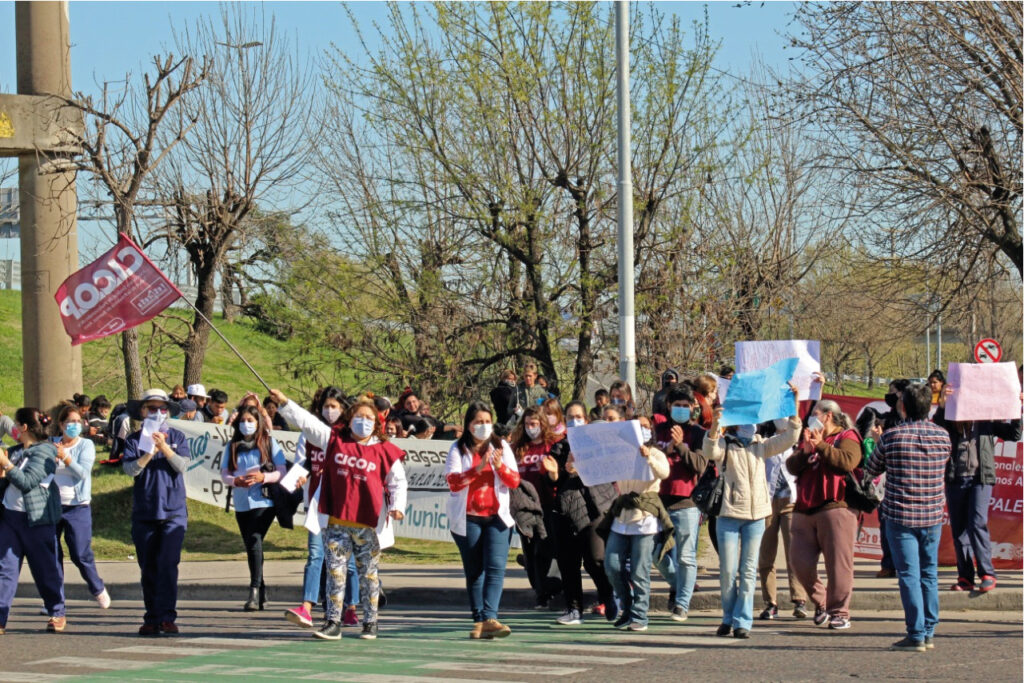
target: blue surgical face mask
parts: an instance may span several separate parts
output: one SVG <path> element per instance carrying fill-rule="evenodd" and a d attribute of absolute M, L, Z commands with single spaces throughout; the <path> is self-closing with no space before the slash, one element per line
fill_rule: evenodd
<path fill-rule="evenodd" d="M 350 425 L 353 435 L 360 439 L 365 439 L 372 435 L 374 430 L 374 420 L 369 418 L 359 417 L 354 417 L 352 420 Z"/>
<path fill-rule="evenodd" d="M 688 407 L 672 405 L 670 415 L 672 420 L 677 423 L 682 424 L 686 423 L 690 420 L 691 414 L 691 409 Z"/>
<path fill-rule="evenodd" d="M 736 428 L 735 436 L 738 440 L 745 445 L 749 444 L 756 433 L 756 425 L 741 425 Z"/>
<path fill-rule="evenodd" d="M 580 427 L 585 425 L 586 423 L 585 419 L 581 417 L 577 417 L 569 420 L 568 427 Z"/>
<path fill-rule="evenodd" d="M 64 427 L 63 432 L 67 438 L 72 439 L 76 438 L 80 435 L 82 431 L 82 427 L 81 423 L 73 422 L 74 423 L 69 423 Z"/>
<path fill-rule="evenodd" d="M 240 421 L 238 424 L 238 428 L 241 433 L 245 436 L 252 436 L 257 430 L 257 423 L 249 421 Z"/>

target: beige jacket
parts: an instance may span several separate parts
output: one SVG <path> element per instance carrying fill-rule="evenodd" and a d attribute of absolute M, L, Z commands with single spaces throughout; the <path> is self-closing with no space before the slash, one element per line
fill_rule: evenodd
<path fill-rule="evenodd" d="M 654 447 L 649 447 L 649 454 L 648 461 L 655 478 L 649 481 L 643 480 L 624 480 L 616 482 L 619 495 L 630 493 L 642 493 L 649 492 L 658 493 L 662 480 L 668 477 L 670 469 L 667 458 L 663 452 Z M 648 514 L 636 509 L 624 509 L 616 519 L 625 524 L 631 524 L 641 522 Z"/>
<path fill-rule="evenodd" d="M 751 443 L 745 448 L 733 441 L 728 446 L 728 460 L 725 464 L 725 474 L 723 502 L 719 516 L 745 520 L 755 520 L 769 517 L 772 511 L 765 471 L 764 461 L 795 446 L 799 438 L 801 423 L 798 417 L 790 417 L 786 429 L 767 439 L 756 435 Z M 721 464 L 726 455 L 726 438 L 712 439 L 706 436 L 703 445 L 703 453 L 722 470 Z"/>

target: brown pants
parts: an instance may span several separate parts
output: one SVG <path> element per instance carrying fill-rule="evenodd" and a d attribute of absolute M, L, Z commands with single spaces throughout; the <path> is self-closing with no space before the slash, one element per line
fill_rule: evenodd
<path fill-rule="evenodd" d="M 810 597 L 816 608 L 824 607 L 832 617 L 849 618 L 849 607 L 854 583 L 854 546 L 857 530 L 857 515 L 849 508 L 834 508 L 810 514 L 796 512 L 792 513 L 791 528 L 790 566 L 796 577 Z M 820 582 L 817 571 L 818 557 L 823 554 L 827 579 L 827 590 Z"/>
<path fill-rule="evenodd" d="M 791 533 L 790 529 L 793 505 L 789 498 L 772 499 L 772 514 L 766 521 L 765 531 L 761 540 L 758 567 L 763 599 L 766 604 L 778 605 L 776 574 L 775 566 L 777 557 L 778 543 L 780 532 L 783 540 L 790 596 L 790 600 L 795 604 L 799 602 L 806 602 L 807 596 L 803 588 L 797 580 L 790 564 Z"/>

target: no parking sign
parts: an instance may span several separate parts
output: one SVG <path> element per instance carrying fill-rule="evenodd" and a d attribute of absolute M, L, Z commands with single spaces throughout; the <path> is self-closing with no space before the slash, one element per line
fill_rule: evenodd
<path fill-rule="evenodd" d="M 986 338 L 979 341 L 974 348 L 974 354 L 975 360 L 979 363 L 996 363 L 1000 361 L 1002 354 L 1001 346 L 994 339 Z"/>

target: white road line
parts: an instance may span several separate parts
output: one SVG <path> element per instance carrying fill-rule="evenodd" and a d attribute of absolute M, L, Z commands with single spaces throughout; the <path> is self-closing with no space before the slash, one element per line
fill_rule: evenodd
<path fill-rule="evenodd" d="M 112 659 L 81 657 L 58 657 L 30 662 L 30 666 L 45 665 L 62 666 L 76 668 L 103 669 L 115 670 L 120 669 L 141 669 L 152 665 L 154 663 L 147 661 L 138 661 L 118 659 Z"/>
<path fill-rule="evenodd" d="M 0 681 L 7 683 L 31 683 L 37 681 L 54 681 L 63 680 L 71 677 L 71 674 L 66 675 L 18 672 L 0 671 Z"/>
<path fill-rule="evenodd" d="M 462 662 L 433 662 L 420 665 L 415 668 L 420 669 L 467 672 L 537 675 L 544 676 L 563 676 L 588 672 L 589 668 L 571 667 L 549 667 L 518 664 L 512 669 L 508 665 L 490 664 L 481 664 Z"/>
<path fill-rule="evenodd" d="M 730 637 L 719 637 L 711 633 L 707 635 L 692 634 L 668 635 L 626 633 L 622 634 L 596 635 L 595 639 L 611 642 L 622 643 L 649 644 L 653 646 L 662 645 L 698 645 L 707 646 L 714 645 L 718 646 L 739 644 L 743 640 Z"/>
<path fill-rule="evenodd" d="M 536 648 L 573 651 L 587 653 L 593 652 L 614 655 L 679 655 L 686 654 L 696 651 L 692 648 L 651 646 L 635 645 L 627 645 L 619 646 L 585 643 L 543 643 L 532 645 Z"/>
<path fill-rule="evenodd" d="M 297 670 L 291 668 L 273 667 L 241 667 L 231 664 L 204 664 L 195 666 L 176 669 L 175 673 L 191 675 L 215 675 L 220 676 L 277 678 L 281 680 L 292 680 Z"/>
<path fill-rule="evenodd" d="M 481 651 L 475 652 L 462 651 L 456 652 L 444 652 L 443 657 L 449 659 L 483 660 L 487 661 L 500 660 L 514 660 L 519 661 L 526 657 L 533 661 L 544 661 L 565 662 L 565 655 L 536 652 L 531 651 L 527 656 L 523 651 L 535 645 L 531 643 L 517 642 L 515 648 L 500 649 L 494 648 L 491 644 L 485 645 Z M 644 658 L 626 657 L 612 657 L 595 655 L 586 657 L 588 664 L 623 665 L 641 662 Z M 388 654 L 399 654 L 403 656 L 418 655 L 424 655 L 423 649 L 412 646 L 395 646 L 388 642 Z M 467 646 L 471 648 L 475 645 L 466 640 Z"/>
<path fill-rule="evenodd" d="M 186 645 L 150 645 L 136 645 L 110 649 L 105 650 L 105 652 L 116 652 L 142 654 L 181 656 L 206 655 L 219 654 L 230 651 L 223 648 L 209 648 L 193 647 Z"/>
<path fill-rule="evenodd" d="M 301 677 L 302 680 L 320 680 L 341 681 L 347 683 L 440 683 L 444 681 L 457 681 L 457 683 L 497 683 L 492 679 L 473 679 L 463 678 L 453 679 L 441 677 L 396 675 L 385 674 L 351 673 L 336 671 L 332 672 L 324 672 Z M 503 680 L 499 683 L 524 683 L 521 681 L 509 681 Z"/>
<path fill-rule="evenodd" d="M 189 644 L 223 646 L 230 646 L 242 648 L 257 648 L 277 646 L 291 645 L 295 643 L 297 639 L 273 639 L 245 638 L 217 637 L 210 636 L 206 637 L 199 637 L 182 639 L 178 639 Z M 307 635 L 304 640 L 311 641 L 311 637 Z"/>

